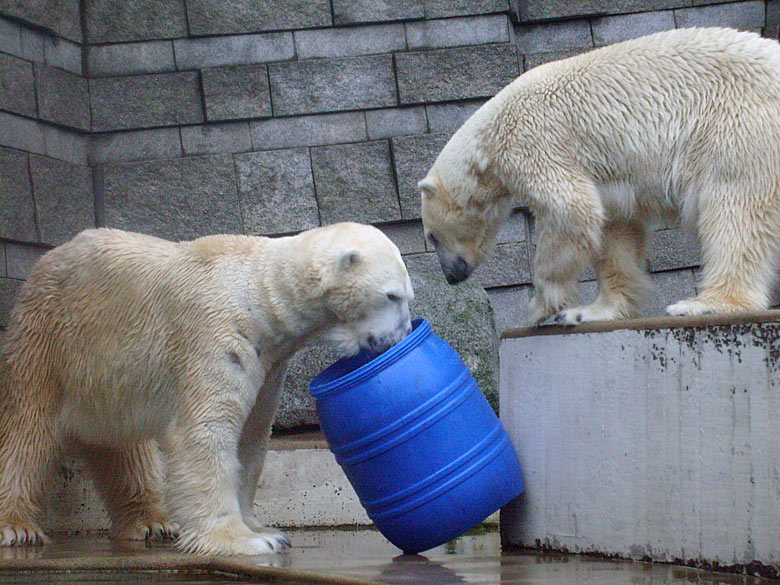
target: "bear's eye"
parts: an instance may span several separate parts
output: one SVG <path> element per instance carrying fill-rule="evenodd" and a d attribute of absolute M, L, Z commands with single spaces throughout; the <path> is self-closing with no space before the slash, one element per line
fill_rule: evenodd
<path fill-rule="evenodd" d="M 399 302 L 401 301 L 401 297 L 395 294 L 391 293 L 387 293 L 386 295 L 387 299 L 391 302 Z"/>

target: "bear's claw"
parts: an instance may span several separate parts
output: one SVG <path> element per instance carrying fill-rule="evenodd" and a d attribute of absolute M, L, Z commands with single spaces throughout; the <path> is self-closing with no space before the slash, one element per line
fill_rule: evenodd
<path fill-rule="evenodd" d="M 24 523 L 16 526 L 7 525 L 0 527 L 0 546 L 40 545 L 49 543 L 49 539 L 45 534 L 37 525 L 30 523 Z"/>

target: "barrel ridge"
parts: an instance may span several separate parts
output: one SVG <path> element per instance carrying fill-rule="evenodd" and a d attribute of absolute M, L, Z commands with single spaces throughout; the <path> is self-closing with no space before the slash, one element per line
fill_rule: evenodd
<path fill-rule="evenodd" d="M 473 394 L 477 389 L 476 381 L 465 368 L 452 383 L 420 406 L 394 422 L 364 437 L 343 445 L 332 445 L 331 449 L 340 465 L 349 466 L 375 457 L 409 440 L 450 413 Z M 412 426 L 408 425 L 426 415 L 430 414 Z M 376 445 L 368 450 L 363 449 L 372 444 Z"/>
<path fill-rule="evenodd" d="M 501 424 L 496 424 L 492 430 L 485 437 L 456 459 L 429 476 L 412 485 L 402 489 L 390 495 L 371 501 L 364 502 L 364 506 L 373 510 L 378 511 L 423 490 L 429 486 L 454 473 L 469 463 L 478 452 L 487 450 L 491 444 L 501 440 Z"/>
<path fill-rule="evenodd" d="M 455 475 L 434 489 L 424 493 L 418 497 L 399 506 L 375 513 L 365 506 L 370 518 L 375 522 L 399 516 L 410 511 L 420 507 L 450 491 L 470 478 L 492 462 L 506 449 L 512 447 L 508 434 L 499 432 L 499 439 L 484 455 L 477 459 L 460 473 Z"/>

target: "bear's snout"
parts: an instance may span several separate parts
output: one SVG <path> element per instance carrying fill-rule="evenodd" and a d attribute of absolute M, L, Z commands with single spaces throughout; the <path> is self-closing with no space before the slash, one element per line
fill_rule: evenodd
<path fill-rule="evenodd" d="M 443 259 L 440 261 L 446 280 L 450 285 L 454 285 L 466 280 L 473 270 L 461 256 L 457 256 L 453 261 L 444 261 Z"/>

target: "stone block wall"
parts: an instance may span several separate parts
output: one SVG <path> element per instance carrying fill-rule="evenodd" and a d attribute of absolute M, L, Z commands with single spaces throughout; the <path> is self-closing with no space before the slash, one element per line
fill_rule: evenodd
<path fill-rule="evenodd" d="M 112 226 L 179 240 L 221 231 L 274 236 L 347 219 L 376 224 L 399 244 L 427 303 L 415 306 L 416 315 L 434 316 L 447 332 L 457 329 L 439 307 L 471 307 L 464 299 L 479 299 L 479 322 L 499 330 L 522 323 L 530 290 L 534 237 L 531 216 L 519 208 L 500 232 L 497 253 L 464 287 L 448 288 L 435 268 L 434 254 L 423 241 L 417 183 L 451 135 L 481 104 L 519 74 L 538 64 L 650 32 L 686 26 L 722 25 L 758 31 L 775 38 L 780 17 L 780 1 L 654 0 L 387 0 L 62 0 L 0 0 L 0 336 L 15 294 L 37 256 L 89 226 Z M 699 257 L 695 242 L 674 226 L 662 226 L 653 239 L 648 265 L 657 287 L 644 312 L 658 314 L 668 302 L 694 294 Z M 490 373 L 485 384 L 495 389 L 496 349 L 469 349 L 467 339 L 456 349 Z M 305 395 L 305 378 L 328 357 L 320 356 L 316 366 L 295 365 L 298 395 Z M 313 423 L 310 404 L 289 418 L 288 426 Z M 584 297 L 595 294 L 592 270 L 582 276 Z"/>

